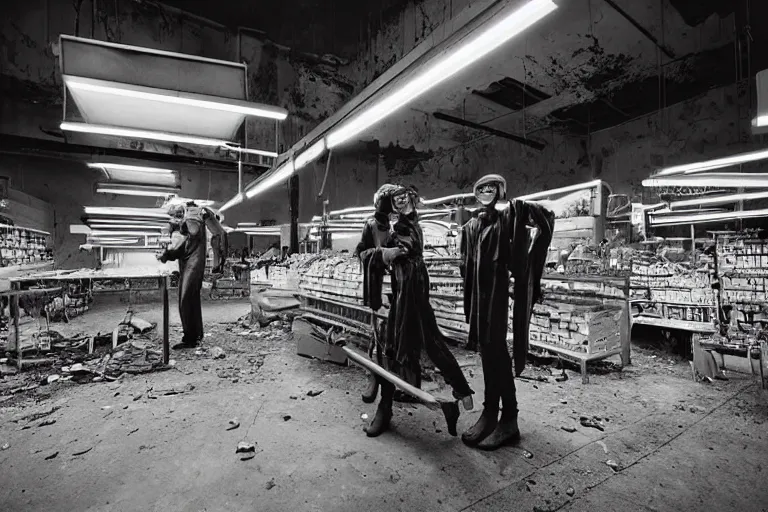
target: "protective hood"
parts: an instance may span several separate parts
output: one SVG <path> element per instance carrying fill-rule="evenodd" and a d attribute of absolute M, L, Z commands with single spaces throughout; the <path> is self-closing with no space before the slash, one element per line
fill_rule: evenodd
<path fill-rule="evenodd" d="M 473 194 L 477 195 L 477 192 L 480 187 L 487 184 L 494 183 L 498 185 L 499 191 L 497 200 L 500 201 L 506 200 L 507 192 L 507 183 L 504 177 L 500 175 L 496 174 L 490 174 L 482 177 L 476 182 L 473 188 Z"/>
<path fill-rule="evenodd" d="M 391 199 L 392 193 L 398 190 L 398 186 L 391 184 L 383 184 L 374 195 L 373 201 L 375 209 L 377 213 L 389 214 L 393 211 Z"/>

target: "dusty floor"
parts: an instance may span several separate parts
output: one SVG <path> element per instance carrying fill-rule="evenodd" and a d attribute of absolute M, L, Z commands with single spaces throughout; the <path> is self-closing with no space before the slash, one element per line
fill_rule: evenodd
<path fill-rule="evenodd" d="M 519 381 L 521 444 L 489 454 L 471 450 L 446 433 L 441 415 L 414 405 L 397 404 L 392 432 L 371 440 L 361 430 L 376 408 L 359 400 L 365 377 L 361 371 L 297 357 L 291 335 L 276 327 L 245 336 L 235 321 L 250 308 L 246 302 L 205 303 L 206 347 L 223 347 L 227 358 L 214 360 L 209 353 L 174 355 L 175 370 L 92 384 L 56 383 L 0 400 L 0 446 L 9 446 L 0 452 L 0 511 L 166 511 L 493 511 L 768 511 L 768 396 L 759 390 L 753 377 L 736 374 L 710 385 L 692 382 L 688 363 L 646 350 L 634 350 L 632 367 L 592 377 L 584 386 L 574 371 L 566 382 Z M 68 331 L 109 331 L 125 310 L 121 304 L 96 309 L 65 326 Z M 481 397 L 482 377 L 476 356 L 464 353 L 458 356 Z M 244 461 L 234 451 L 241 440 L 257 444 L 255 458 Z M 580 416 L 601 416 L 605 431 L 580 426 Z M 138 307 L 144 319 L 159 322 L 160 307 L 151 305 Z M 480 412 L 463 413 L 460 428 L 467 428 Z M 533 367 L 526 372 L 532 377 L 550 373 Z M 239 428 L 227 430 L 231 418 L 238 418 Z"/>

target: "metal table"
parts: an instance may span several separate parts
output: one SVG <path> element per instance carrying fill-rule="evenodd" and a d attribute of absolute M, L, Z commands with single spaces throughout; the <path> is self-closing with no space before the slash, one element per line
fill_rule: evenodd
<path fill-rule="evenodd" d="M 162 339 L 163 343 L 163 364 L 169 364 L 169 271 L 159 270 L 154 272 L 126 269 L 116 269 L 96 270 L 82 269 L 71 271 L 55 271 L 36 274 L 10 279 L 11 287 L 14 291 L 28 290 L 35 287 L 54 288 L 62 288 L 71 282 L 87 283 L 89 293 L 127 293 L 141 291 L 153 291 L 158 290 L 162 291 L 163 319 Z M 20 343 L 18 347 L 19 360 L 21 360 Z M 104 287 L 106 283 L 114 286 Z"/>

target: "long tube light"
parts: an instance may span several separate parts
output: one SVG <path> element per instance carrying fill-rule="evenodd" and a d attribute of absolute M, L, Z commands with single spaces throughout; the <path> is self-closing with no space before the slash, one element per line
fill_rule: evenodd
<path fill-rule="evenodd" d="M 475 197 L 473 193 L 461 193 L 433 199 L 423 199 L 422 203 L 427 206 L 449 202 L 452 202 L 461 199 L 466 199 Z"/>
<path fill-rule="evenodd" d="M 162 230 L 164 226 L 157 225 L 157 226 L 138 224 L 102 224 L 90 224 L 89 227 L 94 230 L 105 229 L 109 230 L 112 229 L 123 229 L 156 230 Z"/>
<path fill-rule="evenodd" d="M 128 128 L 82 123 L 69 122 L 62 122 L 60 128 L 64 131 L 68 131 L 101 135 L 141 139 L 149 139 L 167 142 L 217 147 L 225 147 L 231 144 L 231 142 L 217 139 L 206 138 L 174 133 L 143 130 Z"/>
<path fill-rule="evenodd" d="M 239 193 L 232 198 L 219 208 L 219 211 L 222 212 L 227 210 L 243 202 L 246 198 L 244 193 Z"/>
<path fill-rule="evenodd" d="M 88 223 L 99 223 L 118 224 L 122 224 L 139 223 L 143 225 L 159 226 L 165 223 L 158 219 L 155 220 L 151 219 L 136 219 L 138 220 L 128 219 L 103 218 L 93 217 L 95 218 L 88 217 L 86 221 Z"/>
<path fill-rule="evenodd" d="M 132 185 L 128 185 L 104 183 L 97 184 L 96 192 L 98 193 L 149 197 L 165 197 L 179 193 L 179 188 Z"/>
<path fill-rule="evenodd" d="M 60 128 L 64 131 L 68 131 L 101 135 L 140 139 L 148 139 L 174 143 L 226 148 L 232 151 L 255 154 L 274 158 L 278 156 L 276 152 L 242 148 L 229 141 L 218 139 L 207 138 L 175 133 L 134 129 L 130 128 L 71 122 L 61 122 Z"/>
<path fill-rule="evenodd" d="M 597 187 L 604 183 L 600 179 L 588 182 L 544 191 L 521 196 L 514 199 L 528 201 L 546 198 L 550 196 L 565 193 L 578 191 Z"/>
<path fill-rule="evenodd" d="M 123 97 L 127 97 L 165 103 L 189 106 L 212 110 L 222 111 L 251 116 L 275 119 L 281 121 L 287 119 L 287 113 L 281 109 L 265 109 L 244 105 L 234 104 L 184 97 L 166 95 L 136 90 L 100 85 L 79 81 L 67 76 L 66 83 L 69 88 Z"/>
<path fill-rule="evenodd" d="M 697 215 L 693 214 L 689 215 L 682 215 L 671 217 L 665 217 L 657 219 L 651 216 L 650 220 L 651 226 L 672 225 L 683 225 L 710 222 L 720 222 L 747 218 L 768 217 L 768 209 L 761 209 L 759 210 L 723 212 L 719 213 L 710 213 Z"/>
<path fill-rule="evenodd" d="M 92 237 L 111 237 L 124 235 L 127 236 L 159 236 L 160 233 L 153 231 L 92 231 L 91 234 Z"/>
<path fill-rule="evenodd" d="M 761 160 L 768 159 L 768 150 L 761 150 L 752 152 L 744 153 L 722 158 L 715 159 L 699 162 L 674 166 L 661 169 L 653 176 L 666 176 L 680 174 L 689 174 L 724 168 Z"/>
<path fill-rule="evenodd" d="M 293 160 L 287 160 L 281 165 L 268 177 L 264 180 L 256 184 L 245 192 L 246 197 L 249 199 L 264 191 L 286 180 L 292 176 L 295 170 Z"/>
<path fill-rule="evenodd" d="M 103 238 L 93 237 L 93 241 L 104 242 L 110 242 L 131 243 L 137 243 L 139 239 L 137 238 Z"/>
<path fill-rule="evenodd" d="M 296 156 L 294 166 L 297 171 L 321 156 L 326 148 L 325 139 L 320 139 L 320 140 Z"/>
<path fill-rule="evenodd" d="M 166 220 L 169 216 L 166 212 L 157 211 L 153 209 L 145 208 L 117 207 L 92 207 L 86 206 L 84 209 L 86 215 L 91 216 L 111 216 L 134 217 L 142 217 L 160 219 Z"/>
<path fill-rule="evenodd" d="M 275 158 L 279 156 L 278 152 L 269 151 L 254 149 L 244 148 L 228 143 L 224 146 L 229 150 L 245 154 L 253 154 L 268 157 Z"/>
<path fill-rule="evenodd" d="M 551 0 L 533 0 L 508 15 L 430 66 L 391 94 L 341 126 L 328 135 L 327 142 L 329 149 L 338 146 L 381 120 L 478 60 L 482 58 L 557 9 L 557 5 Z"/>
<path fill-rule="evenodd" d="M 734 194 L 705 197 L 694 199 L 671 202 L 669 207 L 673 210 L 690 206 L 720 205 L 753 200 L 768 198 L 768 191 L 762 191 L 758 192 Z"/>
<path fill-rule="evenodd" d="M 90 168 L 96 168 L 110 170 L 123 171 L 140 172 L 157 174 L 174 175 L 174 171 L 169 169 L 157 168 L 140 166 L 108 163 L 90 163 L 86 165 Z"/>
<path fill-rule="evenodd" d="M 768 188 L 768 173 L 714 173 L 703 176 L 674 176 L 654 177 L 643 180 L 642 185 L 645 187 L 666 187 L 670 186 L 695 187 L 715 187 L 738 188 Z"/>

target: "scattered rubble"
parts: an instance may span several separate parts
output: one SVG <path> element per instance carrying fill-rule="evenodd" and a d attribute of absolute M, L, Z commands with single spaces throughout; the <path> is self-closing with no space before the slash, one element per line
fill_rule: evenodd
<path fill-rule="evenodd" d="M 311 397 L 315 397 L 318 396 L 324 392 L 324 390 L 311 390 L 307 392 L 307 396 Z"/>
<path fill-rule="evenodd" d="M 566 432 L 571 433 L 573 433 L 577 431 L 578 430 L 574 427 L 566 426 L 561 426 L 561 429 Z"/>
<path fill-rule="evenodd" d="M 239 428 L 240 424 L 237 418 L 233 418 L 229 420 L 228 424 L 227 431 L 234 430 L 238 428 Z"/>
<path fill-rule="evenodd" d="M 57 451 L 46 457 L 45 456 L 45 460 L 51 460 L 56 458 L 59 454 L 59 452 Z"/>
<path fill-rule="evenodd" d="M 94 448 L 92 447 L 91 447 L 84 450 L 75 453 L 74 452 L 72 456 L 74 457 L 81 456 L 89 452 Z"/>
<path fill-rule="evenodd" d="M 589 417 L 585 416 L 580 416 L 580 422 L 582 426 L 590 428 L 594 428 L 600 431 L 604 431 L 605 429 L 602 423 L 600 418 L 596 416 Z"/>

